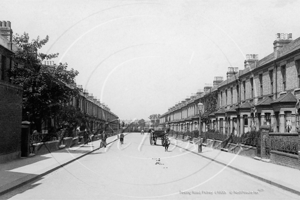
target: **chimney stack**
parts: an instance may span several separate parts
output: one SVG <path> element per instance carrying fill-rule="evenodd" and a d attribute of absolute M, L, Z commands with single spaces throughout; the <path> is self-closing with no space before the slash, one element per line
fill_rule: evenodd
<path fill-rule="evenodd" d="M 223 77 L 219 76 L 215 76 L 217 77 L 214 77 L 213 86 L 214 87 L 218 86 L 219 84 L 223 82 Z"/>
<path fill-rule="evenodd" d="M 86 89 L 85 88 L 83 92 L 85 97 L 89 96 L 88 95 L 88 90 Z"/>
<path fill-rule="evenodd" d="M 292 41 L 292 33 L 277 33 L 276 35 L 277 37 L 275 41 L 273 43 L 274 52 L 275 58 L 278 58 L 279 57 L 279 53 L 278 51 L 284 46 Z"/>
<path fill-rule="evenodd" d="M 11 43 L 10 46 L 10 50 L 12 50 L 12 38 L 13 32 L 11 28 L 11 22 L 9 21 L 0 21 L 0 35 L 4 37 Z"/>
<path fill-rule="evenodd" d="M 244 62 L 244 68 L 248 68 L 249 67 L 253 64 L 257 64 L 256 63 L 258 60 L 258 54 L 246 54 L 246 60 Z"/>
<path fill-rule="evenodd" d="M 227 78 L 228 79 L 229 79 L 233 76 L 238 73 L 238 67 L 228 67 Z"/>
<path fill-rule="evenodd" d="M 210 92 L 212 87 L 211 86 L 207 86 L 205 87 L 204 88 L 204 93 L 206 94 Z"/>

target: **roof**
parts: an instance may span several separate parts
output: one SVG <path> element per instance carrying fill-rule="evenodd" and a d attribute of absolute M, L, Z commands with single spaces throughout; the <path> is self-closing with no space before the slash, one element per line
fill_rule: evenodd
<path fill-rule="evenodd" d="M 284 45 L 279 51 L 279 56 L 281 57 L 286 55 L 300 48 L 300 37 L 292 41 L 288 44 Z"/>
<path fill-rule="evenodd" d="M 221 114 L 225 114 L 225 109 L 224 108 L 220 108 L 219 110 L 215 112 L 215 115 Z"/>
<path fill-rule="evenodd" d="M 234 106 L 226 110 L 225 112 L 228 113 L 236 112 L 236 106 L 234 104 Z"/>
<path fill-rule="evenodd" d="M 271 105 L 272 102 L 273 104 L 273 100 L 269 97 L 268 96 L 262 99 L 262 100 L 258 102 L 256 106 L 267 106 Z"/>
<path fill-rule="evenodd" d="M 209 116 L 215 116 L 215 112 L 211 112 L 213 113 L 209 114 Z"/>
<path fill-rule="evenodd" d="M 287 93 L 281 96 L 272 102 L 272 104 L 279 103 L 296 103 L 297 101 L 296 97 L 290 92 L 287 92 Z"/>
<path fill-rule="evenodd" d="M 243 109 L 251 109 L 253 107 L 250 103 L 246 101 L 247 102 L 245 102 L 238 108 Z"/>
<path fill-rule="evenodd" d="M 257 62 L 250 65 L 250 68 L 246 68 L 238 71 L 240 72 L 237 75 L 237 77 L 239 77 L 245 74 L 249 74 L 247 73 L 255 68 L 258 68 L 271 62 L 277 59 L 275 56 L 274 52 L 271 53 L 258 61 Z M 296 39 L 291 41 L 290 43 L 284 45 L 278 52 L 278 58 L 282 57 L 299 49 L 300 49 L 300 37 Z M 218 85 L 220 87 L 221 87 L 233 82 L 235 78 L 235 76 L 225 80 Z"/>
<path fill-rule="evenodd" d="M 208 117 L 210 115 L 208 114 L 210 113 L 206 112 L 202 114 L 202 117 Z"/>

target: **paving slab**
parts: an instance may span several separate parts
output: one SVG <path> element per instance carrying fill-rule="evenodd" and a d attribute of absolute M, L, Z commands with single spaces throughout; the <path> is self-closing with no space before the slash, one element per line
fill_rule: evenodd
<path fill-rule="evenodd" d="M 29 182 L 39 178 L 60 168 L 78 159 L 95 151 L 99 150 L 100 144 L 100 140 L 94 141 L 87 144 L 63 149 L 45 154 L 41 155 L 37 155 L 32 157 L 22 158 L 9 162 L 0 164 L 0 195 L 12 190 L 25 184 Z M 114 136 L 107 138 L 107 142 L 109 146 L 109 144 L 118 140 L 118 136 Z"/>
<path fill-rule="evenodd" d="M 239 171 L 243 173 L 275 186 L 279 187 L 283 189 L 294 193 L 300 195 L 300 170 L 267 162 L 248 157 L 219 150 L 207 147 L 203 147 L 202 153 L 198 153 L 197 150 L 189 150 L 207 159 L 211 160 L 228 167 Z M 179 141 L 177 145 L 183 148 L 186 148 L 187 142 L 183 141 Z"/>

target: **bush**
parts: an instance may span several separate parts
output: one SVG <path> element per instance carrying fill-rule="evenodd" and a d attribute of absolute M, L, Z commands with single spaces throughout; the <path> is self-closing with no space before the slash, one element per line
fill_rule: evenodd
<path fill-rule="evenodd" d="M 192 132 L 193 136 L 194 137 L 199 137 L 199 130 L 195 130 Z"/>

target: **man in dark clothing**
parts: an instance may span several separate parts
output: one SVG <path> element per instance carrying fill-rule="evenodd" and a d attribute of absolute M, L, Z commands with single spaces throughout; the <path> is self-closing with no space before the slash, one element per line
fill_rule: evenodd
<path fill-rule="evenodd" d="M 124 136 L 123 131 L 120 135 L 120 140 L 121 144 L 123 144 L 124 138 Z"/>
<path fill-rule="evenodd" d="M 125 134 L 124 136 L 125 128 L 124 126 L 121 131 L 121 133 L 119 137 L 120 137 L 120 142 L 122 145 L 124 140 Z"/>
<path fill-rule="evenodd" d="M 100 143 L 100 149 L 102 145 L 106 148 L 106 139 L 107 139 L 107 134 L 105 133 L 105 131 L 103 131 L 103 133 L 102 133 L 102 138 Z M 101 144 L 103 144 L 101 145 Z"/>

